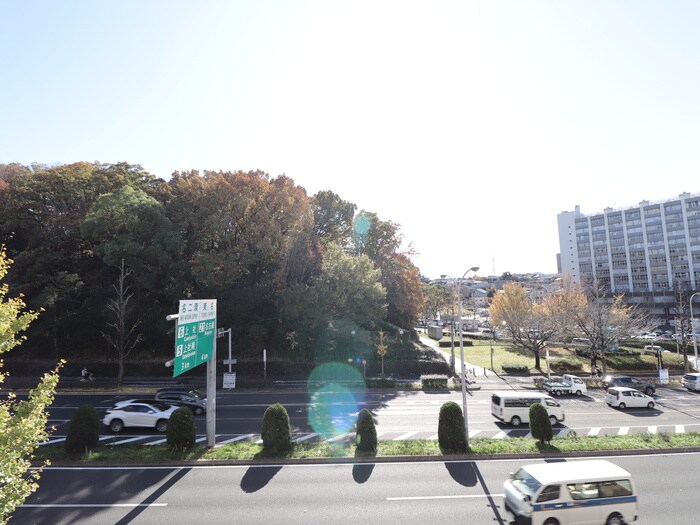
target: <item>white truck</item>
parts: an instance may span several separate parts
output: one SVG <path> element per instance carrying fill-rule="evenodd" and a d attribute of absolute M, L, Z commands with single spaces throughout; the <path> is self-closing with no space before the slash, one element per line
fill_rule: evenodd
<path fill-rule="evenodd" d="M 542 387 L 548 392 L 553 395 L 574 394 L 578 396 L 587 393 L 587 386 L 583 379 L 577 376 L 570 374 L 563 374 L 562 378 L 559 381 L 558 379 L 546 380 L 542 383 Z"/>

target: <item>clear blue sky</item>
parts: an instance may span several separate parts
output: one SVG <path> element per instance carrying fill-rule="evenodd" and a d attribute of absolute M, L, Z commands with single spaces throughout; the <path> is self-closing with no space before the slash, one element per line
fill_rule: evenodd
<path fill-rule="evenodd" d="M 413 259 L 425 276 L 459 275 L 472 266 L 481 266 L 480 275 L 510 272 L 555 272 L 558 247 L 556 214 L 580 204 L 584 214 L 673 197 L 684 191 L 700 193 L 698 142 L 700 122 L 700 3 L 693 1 L 380 1 L 164 0 L 72 1 L 0 0 L 0 163 L 131 162 L 165 179 L 175 170 L 264 170 L 273 177 L 285 173 L 311 194 L 328 189 L 385 220 L 395 221 L 418 254 Z"/>

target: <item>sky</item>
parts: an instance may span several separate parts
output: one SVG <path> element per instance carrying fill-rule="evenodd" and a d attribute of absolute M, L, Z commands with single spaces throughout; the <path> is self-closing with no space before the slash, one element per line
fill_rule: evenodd
<path fill-rule="evenodd" d="M 63 164 L 81 161 L 137 164 L 164 180 L 178 170 L 261 170 L 273 177 L 286 174 L 311 195 L 326 189 L 400 227 L 405 249 L 425 277 L 460 276 L 476 265 L 480 276 L 532 272 L 555 273 L 558 246 L 557 214 L 579 206 L 584 215 L 700 191 L 698 142 L 700 127 L 700 4 L 696 1 L 540 1 L 282 0 L 84 0 L 0 0 L 0 163 Z"/>

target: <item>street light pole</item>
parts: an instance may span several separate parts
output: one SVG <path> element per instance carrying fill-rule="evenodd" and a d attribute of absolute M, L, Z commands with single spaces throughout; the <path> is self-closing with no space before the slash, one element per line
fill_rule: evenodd
<path fill-rule="evenodd" d="M 696 292 L 691 295 L 689 303 L 690 303 L 691 327 L 693 334 L 693 343 L 695 362 L 695 368 L 698 369 L 698 359 L 697 342 L 697 338 L 694 319 L 693 314 L 693 299 L 695 296 L 700 294 L 700 292 Z"/>
<path fill-rule="evenodd" d="M 467 450 L 469 450 L 468 412 L 467 411 L 466 384 L 466 369 L 464 357 L 463 337 L 462 316 L 461 289 L 461 282 L 470 271 L 477 272 L 480 267 L 473 267 L 465 272 L 457 284 L 458 298 L 458 308 L 460 332 L 460 347 L 461 369 L 461 378 L 462 398 L 464 421 L 465 434 Z"/>

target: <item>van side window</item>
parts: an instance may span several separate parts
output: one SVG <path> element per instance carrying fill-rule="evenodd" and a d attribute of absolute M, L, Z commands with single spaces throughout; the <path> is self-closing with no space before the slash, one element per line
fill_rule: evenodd
<path fill-rule="evenodd" d="M 581 500 L 594 499 L 599 497 L 599 491 L 597 483 L 580 483 L 576 484 L 568 484 L 567 487 L 573 500 Z"/>
<path fill-rule="evenodd" d="M 538 497 L 536 502 L 538 503 L 550 501 L 559 499 L 560 489 L 560 485 L 551 485 L 544 488 Z"/>
<path fill-rule="evenodd" d="M 567 487 L 573 500 L 580 500 L 626 496 L 632 495 L 632 488 L 629 480 L 624 479 L 622 480 L 608 481 L 588 483 L 568 484 Z"/>
<path fill-rule="evenodd" d="M 546 405 L 549 406 L 560 406 L 558 402 L 549 399 L 545 399 Z"/>

